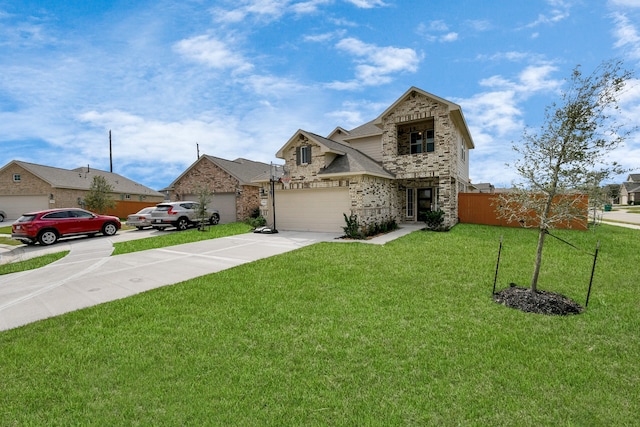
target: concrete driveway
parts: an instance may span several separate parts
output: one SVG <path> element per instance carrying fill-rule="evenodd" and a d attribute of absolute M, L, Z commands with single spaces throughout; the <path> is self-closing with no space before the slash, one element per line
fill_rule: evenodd
<path fill-rule="evenodd" d="M 640 228 L 640 213 L 631 213 L 623 207 L 616 206 L 614 211 L 607 212 L 603 212 L 602 221 L 613 225 L 626 226 L 632 228 Z"/>
<path fill-rule="evenodd" d="M 6 330 L 47 318 L 83 308 L 122 298 L 163 286 L 169 285 L 296 249 L 323 241 L 343 242 L 336 239 L 340 234 L 282 231 L 277 234 L 261 234 L 249 233 L 233 236 L 115 256 L 111 256 L 114 242 L 143 236 L 143 232 L 135 230 L 121 232 L 111 237 L 99 237 L 63 242 L 40 250 L 71 250 L 67 256 L 56 262 L 39 269 L 0 276 L 0 330 Z M 376 244 L 382 244 L 423 227 L 423 225 L 403 225 L 400 230 L 365 242 Z M 40 246 L 32 246 L 35 251 Z"/>

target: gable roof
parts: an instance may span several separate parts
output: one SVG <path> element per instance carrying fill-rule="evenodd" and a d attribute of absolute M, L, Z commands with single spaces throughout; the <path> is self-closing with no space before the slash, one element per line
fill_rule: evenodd
<path fill-rule="evenodd" d="M 304 130 L 298 130 L 294 135 L 275 155 L 279 158 L 284 158 L 284 152 L 286 148 L 292 144 L 302 135 L 316 143 L 320 147 L 322 152 L 335 154 L 336 158 L 326 167 L 320 170 L 318 174 L 326 177 L 333 176 L 358 175 L 372 175 L 391 179 L 395 178 L 393 174 L 384 169 L 381 164 L 377 162 L 365 154 L 347 144 L 335 141 Z"/>
<path fill-rule="evenodd" d="M 341 127 L 337 127 L 334 131 L 329 134 L 328 138 L 332 139 L 336 133 L 341 133 L 345 135 L 343 139 L 347 142 L 360 138 L 372 136 L 378 136 L 382 135 L 382 129 L 375 124 L 375 119 L 357 127 L 351 130 L 346 130 Z"/>
<path fill-rule="evenodd" d="M 634 182 L 626 181 L 628 182 L 623 182 L 622 185 L 628 194 L 629 193 L 639 193 L 640 191 L 640 182 Z"/>
<path fill-rule="evenodd" d="M 253 161 L 248 159 L 240 158 L 233 160 L 228 160 L 213 156 L 207 155 L 203 155 L 191 165 L 170 184 L 168 188 L 172 188 L 178 181 L 201 161 L 209 161 L 211 162 L 238 180 L 240 185 L 257 185 L 252 181 L 255 177 L 269 172 L 270 165 L 266 163 Z"/>
<path fill-rule="evenodd" d="M 416 87 L 412 86 L 399 98 L 381 114 L 371 122 L 378 127 L 382 129 L 382 119 L 396 109 L 399 104 L 403 102 L 415 92 L 432 99 L 442 104 L 446 105 L 455 124 L 460 128 L 463 133 L 463 135 L 468 142 L 470 148 L 475 148 L 475 146 L 464 117 L 460 105 L 457 104 L 427 92 Z"/>
<path fill-rule="evenodd" d="M 1 170 L 6 168 L 12 164 L 17 165 L 46 182 L 54 188 L 84 190 L 89 190 L 95 176 L 100 176 L 104 177 L 108 184 L 112 186 L 113 192 L 139 195 L 156 196 L 164 197 L 163 194 L 118 174 L 88 167 L 83 167 L 70 170 L 20 161 L 14 160 L 5 165 Z"/>
<path fill-rule="evenodd" d="M 634 182 L 636 182 L 640 183 L 640 174 L 630 174 L 627 179 L 627 181 Z"/>

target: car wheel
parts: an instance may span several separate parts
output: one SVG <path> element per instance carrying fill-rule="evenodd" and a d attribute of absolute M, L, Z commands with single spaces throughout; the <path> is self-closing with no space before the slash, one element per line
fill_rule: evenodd
<path fill-rule="evenodd" d="M 141 226 L 137 226 L 135 227 L 139 230 L 143 230 L 145 228 Z"/>
<path fill-rule="evenodd" d="M 217 225 L 219 222 L 220 218 L 219 214 L 215 213 L 213 214 L 212 214 L 209 220 L 210 224 L 213 225 Z"/>
<path fill-rule="evenodd" d="M 175 224 L 176 229 L 180 230 L 181 231 L 186 230 L 189 226 L 189 222 L 187 218 L 181 217 L 183 218 L 179 218 L 177 222 Z"/>
<path fill-rule="evenodd" d="M 58 239 L 58 235 L 56 231 L 54 230 L 45 230 L 38 235 L 38 241 L 39 241 L 41 245 L 46 246 L 54 244 Z"/>
<path fill-rule="evenodd" d="M 115 235 L 117 231 L 117 227 L 114 223 L 110 222 L 104 224 L 102 231 L 104 235 L 111 236 Z"/>
<path fill-rule="evenodd" d="M 5 218 L 4 215 L 0 214 L 0 222 L 4 222 Z"/>

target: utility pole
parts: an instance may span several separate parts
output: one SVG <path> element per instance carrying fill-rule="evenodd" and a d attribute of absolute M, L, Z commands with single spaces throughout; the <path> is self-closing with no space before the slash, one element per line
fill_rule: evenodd
<path fill-rule="evenodd" d="M 111 130 L 109 130 L 109 144 L 110 162 L 110 171 L 112 174 L 113 170 L 112 151 L 112 145 Z"/>

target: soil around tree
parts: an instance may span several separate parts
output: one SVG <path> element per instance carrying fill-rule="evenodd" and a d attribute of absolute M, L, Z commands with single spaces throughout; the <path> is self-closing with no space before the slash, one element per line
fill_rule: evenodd
<path fill-rule="evenodd" d="M 498 292 L 493 295 L 493 300 L 497 303 L 526 312 L 550 315 L 569 315 L 580 314 L 584 309 L 579 304 L 567 297 L 561 294 L 540 290 L 532 292 L 530 288 L 519 287 L 512 282 L 509 287 Z"/>

